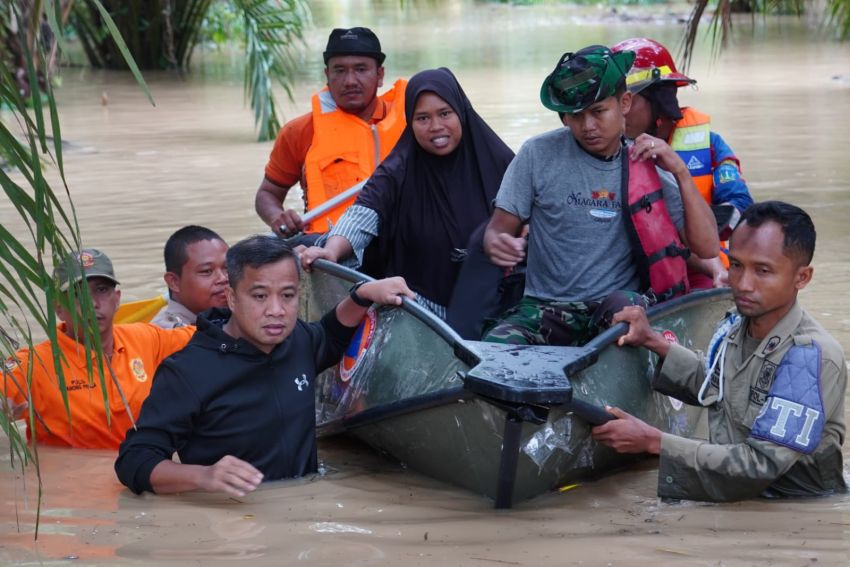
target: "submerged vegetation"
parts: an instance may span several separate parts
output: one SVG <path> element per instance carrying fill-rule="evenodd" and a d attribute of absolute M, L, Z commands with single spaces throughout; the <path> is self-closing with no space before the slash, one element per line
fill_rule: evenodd
<path fill-rule="evenodd" d="M 297 51 L 303 40 L 303 32 L 310 19 L 309 11 L 304 0 L 57 0 L 46 2 L 35 0 L 16 0 L 27 24 L 18 32 L 18 24 L 10 9 L 0 17 L 0 45 L 4 46 L 4 64 L 11 69 L 21 89 L 28 94 L 27 68 L 21 59 L 21 42 L 32 52 L 37 38 L 46 53 L 44 66 L 36 62 L 35 69 L 40 87 L 44 88 L 45 72 L 54 70 L 58 54 L 68 38 L 78 41 L 89 64 L 96 68 L 119 69 L 173 69 L 184 73 L 190 68 L 192 57 L 199 44 L 235 42 L 243 45 L 245 56 L 245 93 L 252 109 L 260 141 L 272 139 L 281 126 L 274 86 L 280 86 L 290 96 Z M 130 60 L 124 56 L 113 37 L 123 37 Z"/>

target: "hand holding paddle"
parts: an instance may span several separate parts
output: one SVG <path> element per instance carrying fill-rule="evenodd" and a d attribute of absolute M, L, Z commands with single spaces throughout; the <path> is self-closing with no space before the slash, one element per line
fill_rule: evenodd
<path fill-rule="evenodd" d="M 301 217 L 296 211 L 289 209 L 284 211 L 273 221 L 270 224 L 274 230 L 278 231 L 278 234 L 284 237 L 289 237 L 294 236 L 303 230 L 304 226 L 315 220 L 323 217 L 332 211 L 346 203 L 350 199 L 358 195 L 365 185 L 365 180 L 358 183 L 323 203 L 313 208 Z"/>
<path fill-rule="evenodd" d="M 300 232 L 303 228 L 305 222 L 295 210 L 291 209 L 287 209 L 282 211 L 270 224 L 277 233 L 281 236 L 287 237 L 292 236 Z"/>
<path fill-rule="evenodd" d="M 597 427 L 592 428 L 592 435 L 595 440 L 608 446 L 620 453 L 639 453 L 660 454 L 662 432 L 656 428 L 649 425 L 639 419 L 616 407 L 607 407 L 608 412 L 617 418 Z"/>
<path fill-rule="evenodd" d="M 669 352 L 670 344 L 664 337 L 650 326 L 645 309 L 641 306 L 626 306 L 620 311 L 614 314 L 611 325 L 624 322 L 629 325 L 628 331 L 617 340 L 618 346 L 632 346 L 648 348 L 663 358 Z"/>

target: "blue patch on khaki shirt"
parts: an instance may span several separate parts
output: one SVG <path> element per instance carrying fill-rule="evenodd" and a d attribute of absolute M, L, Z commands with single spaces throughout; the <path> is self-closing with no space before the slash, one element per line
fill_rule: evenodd
<path fill-rule="evenodd" d="M 805 454 L 812 454 L 820 442 L 826 421 L 820 388 L 821 348 L 813 341 L 810 345 L 794 345 L 784 356 L 777 370 L 768 396 L 752 427 L 751 437 L 772 442 Z"/>

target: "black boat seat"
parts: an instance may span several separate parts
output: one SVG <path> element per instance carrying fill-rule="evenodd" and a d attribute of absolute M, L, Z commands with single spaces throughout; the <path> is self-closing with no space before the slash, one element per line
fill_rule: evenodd
<path fill-rule="evenodd" d="M 477 394 L 510 403 L 556 405 L 568 404 L 572 399 L 572 386 L 564 371 L 565 364 L 577 355 L 585 353 L 584 349 L 577 347 L 532 346 L 467 341 L 463 344 L 479 355 L 482 360 L 466 373 L 464 383 L 465 388 Z"/>

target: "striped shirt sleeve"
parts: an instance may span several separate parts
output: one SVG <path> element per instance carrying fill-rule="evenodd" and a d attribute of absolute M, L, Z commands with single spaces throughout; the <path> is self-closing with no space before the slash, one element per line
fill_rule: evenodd
<path fill-rule="evenodd" d="M 355 204 L 348 209 L 328 234 L 328 237 L 339 236 L 348 240 L 357 259 L 357 266 L 362 265 L 364 251 L 369 244 L 379 233 L 379 216 L 373 209 Z"/>

